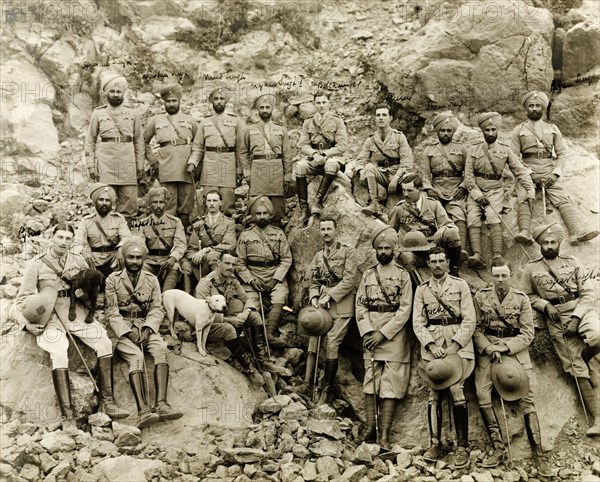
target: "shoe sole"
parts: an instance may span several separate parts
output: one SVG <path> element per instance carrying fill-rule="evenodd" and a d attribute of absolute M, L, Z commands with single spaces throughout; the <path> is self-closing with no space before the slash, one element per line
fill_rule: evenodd
<path fill-rule="evenodd" d="M 155 417 L 151 417 L 138 424 L 137 427 L 141 429 L 157 422 L 160 421 L 160 417 L 159 416 L 155 414 L 157 416 Z"/>
<path fill-rule="evenodd" d="M 531 238 L 527 238 L 517 235 L 515 237 L 515 241 L 520 244 L 525 245 L 530 245 L 534 243 L 534 240 Z"/>
<path fill-rule="evenodd" d="M 183 414 L 181 413 L 175 413 L 177 414 L 173 414 L 165 416 L 158 414 L 159 416 L 159 421 L 170 420 L 175 420 L 179 419 L 183 417 Z"/>
<path fill-rule="evenodd" d="M 584 234 L 578 237 L 577 237 L 576 241 L 580 243 L 586 242 L 591 240 L 597 237 L 600 233 L 600 232 L 596 231 L 592 231 Z"/>

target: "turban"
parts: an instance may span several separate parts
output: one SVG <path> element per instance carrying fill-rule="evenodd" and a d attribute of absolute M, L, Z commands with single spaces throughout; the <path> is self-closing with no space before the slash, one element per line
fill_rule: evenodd
<path fill-rule="evenodd" d="M 523 96 L 523 105 L 526 109 L 529 103 L 530 102 L 536 100 L 541 102 L 544 106 L 545 109 L 548 105 L 549 101 L 548 97 L 545 93 L 538 91 L 531 91 Z"/>
<path fill-rule="evenodd" d="M 168 97 L 173 96 L 177 97 L 177 99 L 181 99 L 183 92 L 182 86 L 176 83 L 172 83 L 164 86 L 158 91 L 163 100 L 166 100 Z"/>
<path fill-rule="evenodd" d="M 249 213 L 252 215 L 254 215 L 260 206 L 266 207 L 270 214 L 274 213 L 273 212 L 273 206 L 269 198 L 265 196 L 255 196 L 249 200 L 247 208 Z"/>
<path fill-rule="evenodd" d="M 120 249 L 124 257 L 132 253 L 137 252 L 142 255 L 146 255 L 148 251 L 147 250 L 145 239 L 139 236 L 129 236 L 123 240 Z"/>
<path fill-rule="evenodd" d="M 276 99 L 275 95 L 271 94 L 264 94 L 259 96 L 254 100 L 253 107 L 256 109 L 258 109 L 258 104 L 264 100 L 268 102 L 272 107 L 276 104 Z"/>
<path fill-rule="evenodd" d="M 103 183 L 95 183 L 92 185 L 92 189 L 90 193 L 90 198 L 95 204 L 97 200 L 102 194 L 108 194 L 110 197 L 113 204 L 117 202 L 117 197 L 116 193 L 114 189 L 108 185 Z"/>
<path fill-rule="evenodd" d="M 557 223 L 552 223 L 554 224 L 539 225 L 532 231 L 532 236 L 539 245 L 547 238 L 552 237 L 557 240 L 560 245 L 565 238 L 565 234 L 564 230 L 561 225 Z"/>
<path fill-rule="evenodd" d="M 209 102 L 212 102 L 213 98 L 214 95 L 218 93 L 222 93 L 225 98 L 226 101 L 229 101 L 231 97 L 231 91 L 225 87 L 220 86 L 211 91 L 208 98 Z"/>
<path fill-rule="evenodd" d="M 382 224 L 373 229 L 371 236 L 372 245 L 375 249 L 383 242 L 387 242 L 392 247 L 396 246 L 397 241 L 398 237 L 398 233 L 389 225 Z"/>
<path fill-rule="evenodd" d="M 152 188 L 148 190 L 147 196 L 148 202 L 152 202 L 155 199 L 163 199 L 166 203 L 170 199 L 171 195 L 167 189 L 161 186 L 158 180 L 155 180 Z"/>
<path fill-rule="evenodd" d="M 101 90 L 106 93 L 112 86 L 117 85 L 123 84 L 126 89 L 127 85 L 127 81 L 123 75 L 112 72 L 114 73 L 109 73 L 105 74 L 101 81 Z"/>
<path fill-rule="evenodd" d="M 476 120 L 481 130 L 484 130 L 487 126 L 492 125 L 499 129 L 502 123 L 502 117 L 499 113 L 495 112 L 487 112 L 479 115 Z"/>
<path fill-rule="evenodd" d="M 432 121 L 433 127 L 436 132 L 439 132 L 440 129 L 445 126 L 449 123 L 451 128 L 456 129 L 455 121 L 456 119 L 452 112 L 446 112 L 444 113 L 440 113 L 435 115 Z"/>

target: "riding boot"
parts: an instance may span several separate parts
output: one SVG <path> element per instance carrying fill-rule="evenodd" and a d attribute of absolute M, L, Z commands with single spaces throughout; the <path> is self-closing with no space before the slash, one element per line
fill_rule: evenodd
<path fill-rule="evenodd" d="M 177 270 L 173 269 L 169 270 L 164 279 L 162 290 L 163 293 L 168 290 L 171 289 L 175 289 L 178 281 L 179 275 L 179 271 Z"/>
<path fill-rule="evenodd" d="M 467 261 L 468 257 L 468 253 L 466 249 L 468 241 L 468 232 L 466 222 L 461 220 L 454 221 L 454 222 L 458 229 L 459 233 L 461 249 L 461 262 Z"/>
<path fill-rule="evenodd" d="M 307 181 L 306 177 L 296 177 L 297 195 L 300 208 L 301 215 L 299 223 L 302 225 L 309 219 L 310 215 L 310 210 L 308 202 L 308 198 Z"/>
<path fill-rule="evenodd" d="M 475 270 L 482 270 L 486 268 L 486 264 L 483 259 L 482 255 L 481 244 L 481 226 L 471 226 L 468 231 L 471 245 L 471 249 L 473 254 L 468 259 L 467 263 L 469 267 Z"/>
<path fill-rule="evenodd" d="M 184 231 L 187 235 L 188 231 L 188 228 L 190 224 L 189 219 L 189 215 L 188 213 L 184 214 L 181 213 L 176 216 L 181 220 L 184 230 Z"/>
<path fill-rule="evenodd" d="M 494 224 L 489 226 L 491 242 L 492 246 L 493 258 L 497 258 L 502 257 L 503 245 L 502 229 L 500 224 Z"/>
<path fill-rule="evenodd" d="M 560 213 L 567 227 L 570 237 L 570 244 L 576 246 L 583 242 L 585 242 L 595 238 L 600 234 L 596 229 L 579 229 L 582 224 L 578 214 L 573 205 L 569 203 L 565 203 L 558 207 Z"/>
<path fill-rule="evenodd" d="M 187 293 L 192 295 L 193 296 L 194 294 L 193 289 L 192 276 L 191 274 L 183 273 L 182 278 L 183 276 L 183 290 Z"/>
<path fill-rule="evenodd" d="M 519 231 L 515 237 L 515 241 L 521 244 L 528 245 L 532 244 L 534 240 L 531 235 L 531 219 L 532 215 L 530 207 L 527 202 L 523 202 L 518 204 L 517 211 L 517 219 L 518 223 Z"/>
<path fill-rule="evenodd" d="M 266 324 L 268 340 L 270 347 L 280 348 L 284 348 L 286 344 L 283 338 L 275 336 L 277 332 L 280 321 L 282 314 L 283 308 L 283 304 L 275 303 L 271 305 L 271 309 L 267 317 Z"/>
<path fill-rule="evenodd" d="M 460 468 L 468 466 L 470 462 L 469 455 L 467 451 L 468 447 L 468 409 L 466 403 L 462 403 L 453 406 L 454 421 L 455 425 L 457 446 L 454 458 L 454 468 Z"/>
<path fill-rule="evenodd" d="M 428 421 L 430 441 L 430 446 L 423 456 L 424 460 L 432 462 L 436 462 L 440 458 L 442 423 L 442 407 L 435 403 L 428 403 Z"/>
<path fill-rule="evenodd" d="M 536 411 L 524 414 L 525 426 L 528 438 L 532 451 L 535 464 L 540 475 L 548 477 L 554 474 L 547 464 L 546 457 L 543 452 L 539 422 Z"/>
<path fill-rule="evenodd" d="M 593 425 L 586 430 L 586 435 L 590 437 L 600 436 L 600 404 L 597 397 L 597 394 L 591 384 L 589 379 L 580 377 L 577 378 L 588 416 L 592 416 L 594 420 Z"/>
<path fill-rule="evenodd" d="M 251 326 L 251 334 L 252 342 L 256 356 L 260 360 L 267 358 L 266 346 L 265 339 L 264 331 L 262 326 Z"/>
<path fill-rule="evenodd" d="M 69 375 L 68 369 L 64 368 L 61 368 L 52 370 L 52 376 L 53 382 L 61 415 L 62 430 L 66 432 L 76 433 L 77 429 L 74 416 L 74 412 L 72 408 Z"/>
<path fill-rule="evenodd" d="M 325 173 L 323 176 L 316 195 L 315 204 L 311 210 L 311 214 L 316 215 L 321 214 L 321 209 L 323 205 L 324 198 L 336 176 L 335 174 L 331 174 Z"/>
<path fill-rule="evenodd" d="M 447 247 L 446 250 L 448 256 L 449 264 L 449 274 L 456 277 L 459 277 L 459 272 L 461 261 L 461 255 L 462 249 L 460 245 L 455 247 Z"/>
<path fill-rule="evenodd" d="M 155 403 L 153 409 L 159 416 L 161 421 L 166 420 L 173 420 L 181 418 L 184 415 L 180 412 L 174 411 L 167 402 L 167 396 L 169 373 L 169 365 L 166 363 L 155 364 L 154 372 L 155 392 Z"/>
<path fill-rule="evenodd" d="M 328 403 L 332 390 L 335 381 L 335 377 L 337 372 L 338 366 L 338 359 L 327 359 L 325 363 L 325 371 L 324 376 L 322 381 L 321 392 L 320 397 L 318 401 L 319 404 L 324 403 Z"/>
<path fill-rule="evenodd" d="M 380 447 L 385 450 L 391 450 L 391 444 L 389 440 L 389 434 L 392 424 L 396 407 L 397 400 L 392 398 L 386 398 L 381 401 L 380 431 L 377 442 Z"/>
<path fill-rule="evenodd" d="M 141 370 L 130 372 L 129 377 L 130 385 L 136 402 L 138 413 L 138 428 L 142 428 L 159 421 L 160 419 L 159 415 L 151 411 L 147 403 L 145 395 L 143 373 Z"/>
<path fill-rule="evenodd" d="M 377 437 L 376 428 L 376 406 L 375 399 L 376 395 L 366 394 L 365 396 L 366 425 L 362 427 L 358 435 L 357 440 L 358 444 L 365 442 L 371 441 L 375 441 Z"/>
<path fill-rule="evenodd" d="M 242 373 L 248 377 L 254 385 L 259 386 L 263 385 L 265 383 L 264 379 L 255 368 L 251 359 L 242 346 L 238 337 L 234 339 L 225 341 L 226 346 L 231 352 L 233 357 L 240 365 L 242 369 Z"/>
<path fill-rule="evenodd" d="M 370 215 L 376 217 L 382 218 L 385 211 L 385 208 L 380 204 L 378 194 L 378 186 L 375 177 L 371 176 L 366 178 L 367 182 L 369 196 L 370 200 L 368 205 L 361 210 L 365 214 Z"/>
<path fill-rule="evenodd" d="M 99 397 L 100 401 L 99 405 L 98 412 L 106 413 L 112 419 L 123 419 L 128 417 L 129 413 L 117 406 L 114 399 L 113 392 L 113 369 L 112 356 L 98 357 L 97 363 L 98 379 Z"/>
<path fill-rule="evenodd" d="M 496 415 L 492 406 L 487 406 L 485 407 L 480 407 L 480 410 L 484 424 L 493 445 L 493 452 L 484 456 L 482 463 L 482 467 L 495 467 L 503 460 L 504 454 L 504 446 L 498 421 Z"/>

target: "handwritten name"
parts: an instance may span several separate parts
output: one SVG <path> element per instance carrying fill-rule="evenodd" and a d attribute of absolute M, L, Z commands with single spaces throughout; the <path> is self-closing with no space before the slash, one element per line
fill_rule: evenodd
<path fill-rule="evenodd" d="M 358 88 L 362 81 L 361 80 L 355 81 L 345 83 L 334 81 L 330 81 L 324 82 L 320 81 L 316 82 L 317 89 L 320 89 L 334 91 L 351 88 Z"/>
<path fill-rule="evenodd" d="M 589 85 L 600 80 L 600 76 L 599 74 L 581 77 L 578 73 L 575 80 L 570 82 L 553 81 L 551 87 L 551 92 L 559 92 L 565 89 L 575 87 L 581 84 L 585 84 Z"/>

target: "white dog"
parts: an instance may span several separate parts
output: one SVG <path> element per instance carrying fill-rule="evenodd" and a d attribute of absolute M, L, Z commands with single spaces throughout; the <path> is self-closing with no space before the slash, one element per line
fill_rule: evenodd
<path fill-rule="evenodd" d="M 221 295 L 213 295 L 208 300 L 198 299 L 183 291 L 175 289 L 171 289 L 164 292 L 162 296 L 162 300 L 166 313 L 170 335 L 177 340 L 177 336 L 174 330 L 175 310 L 189 323 L 195 328 L 197 339 L 197 345 L 199 353 L 203 356 L 207 356 L 206 347 L 206 342 L 210 329 L 215 317 L 215 313 L 224 313 L 227 308 L 227 303 L 225 297 Z"/>

